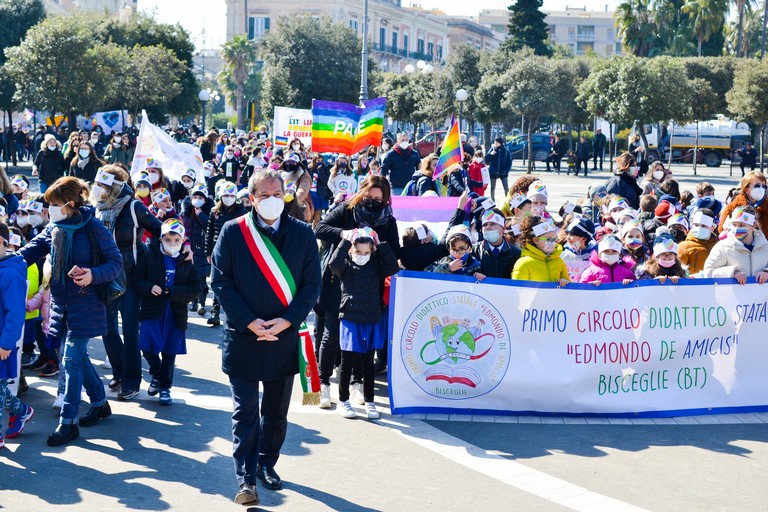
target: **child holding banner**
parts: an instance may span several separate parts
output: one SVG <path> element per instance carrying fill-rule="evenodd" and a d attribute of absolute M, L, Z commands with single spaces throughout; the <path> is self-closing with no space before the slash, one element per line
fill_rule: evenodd
<path fill-rule="evenodd" d="M 735 278 L 739 284 L 746 284 L 747 277 L 756 277 L 758 283 L 764 283 L 768 281 L 768 241 L 763 233 L 756 226 L 757 219 L 755 209 L 750 206 L 737 206 L 728 218 L 730 222 L 727 237 L 719 242 L 714 246 L 705 262 L 703 271 L 705 277 L 720 278 Z"/>
<path fill-rule="evenodd" d="M 626 286 L 636 279 L 635 275 L 632 269 L 634 266 L 634 261 L 628 256 L 622 259 L 621 255 L 624 248 L 619 238 L 614 235 L 606 235 L 599 242 L 597 251 L 592 253 L 590 260 L 590 265 L 583 273 L 580 277 L 579 283 L 588 283 L 598 286 L 603 283 L 610 283 L 621 282 Z"/>
<path fill-rule="evenodd" d="M 670 234 L 664 233 L 656 237 L 653 247 L 653 254 L 646 264 L 645 269 L 638 279 L 657 279 L 663 284 L 669 279 L 673 284 L 677 284 L 678 279 L 687 277 L 687 272 L 682 266 L 677 256 L 678 246 Z"/>
<path fill-rule="evenodd" d="M 427 267 L 426 271 L 431 272 L 472 276 L 481 271 L 481 263 L 472 254 L 472 247 L 471 234 L 465 225 L 457 225 L 450 228 L 446 237 L 446 243 L 450 255 L 443 258 L 434 264 Z"/>
<path fill-rule="evenodd" d="M 392 250 L 386 242 L 380 244 L 378 236 L 373 229 L 366 227 L 348 231 L 332 256 L 329 266 L 341 281 L 340 333 L 341 363 L 339 382 L 339 415 L 345 418 L 355 418 L 356 414 L 349 402 L 351 376 L 353 367 L 363 368 L 363 394 L 368 419 L 377 419 L 381 416 L 374 405 L 374 357 L 376 349 L 382 349 L 386 341 L 385 330 L 381 324 L 383 305 L 380 283 L 385 278 L 395 274 L 399 269 L 397 260 Z"/>

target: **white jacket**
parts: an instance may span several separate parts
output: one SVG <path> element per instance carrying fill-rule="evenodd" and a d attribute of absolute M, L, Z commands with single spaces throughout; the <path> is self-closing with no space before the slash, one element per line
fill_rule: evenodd
<path fill-rule="evenodd" d="M 748 277 L 754 277 L 760 272 L 768 269 L 768 240 L 760 231 L 754 230 L 753 250 L 749 251 L 742 242 L 729 233 L 727 237 L 716 244 L 711 251 L 704 265 L 703 272 L 706 278 L 728 278 L 733 277 L 737 270 L 745 272 Z"/>

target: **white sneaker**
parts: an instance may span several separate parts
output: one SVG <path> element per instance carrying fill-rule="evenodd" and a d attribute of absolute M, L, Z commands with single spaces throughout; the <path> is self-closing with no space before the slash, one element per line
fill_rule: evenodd
<path fill-rule="evenodd" d="M 56 399 L 52 404 L 52 408 L 62 409 L 64 404 L 64 394 L 58 394 L 57 398 Z"/>
<path fill-rule="evenodd" d="M 381 417 L 381 413 L 377 410 L 375 404 L 371 402 L 369 402 L 365 404 L 365 406 L 368 420 L 369 419 L 378 419 Z"/>
<path fill-rule="evenodd" d="M 351 386 L 350 397 L 352 401 L 359 405 L 364 405 L 365 401 L 362 389 L 362 383 L 356 383 Z"/>
<path fill-rule="evenodd" d="M 330 387 L 325 384 L 321 384 L 319 408 L 324 409 L 331 409 L 331 404 Z"/>
<path fill-rule="evenodd" d="M 349 419 L 356 418 L 356 412 L 353 410 L 349 401 L 343 401 L 345 402 L 340 402 L 337 411 L 338 414 L 344 418 Z"/>

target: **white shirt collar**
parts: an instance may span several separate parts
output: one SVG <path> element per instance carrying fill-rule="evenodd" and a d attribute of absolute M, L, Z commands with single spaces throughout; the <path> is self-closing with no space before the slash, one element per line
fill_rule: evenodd
<path fill-rule="evenodd" d="M 270 225 L 265 222 L 257 213 L 256 215 L 257 223 L 260 227 L 265 228 L 270 227 L 276 231 L 280 230 L 279 229 L 280 223 L 280 217 L 278 217 L 274 223 Z"/>

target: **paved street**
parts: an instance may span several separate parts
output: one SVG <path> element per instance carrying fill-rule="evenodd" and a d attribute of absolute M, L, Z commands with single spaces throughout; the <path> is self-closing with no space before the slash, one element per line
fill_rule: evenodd
<path fill-rule="evenodd" d="M 277 468 L 286 483 L 283 491 L 259 489 L 263 504 L 251 510 L 383 512 L 512 510 L 517 511 L 768 511 L 768 491 L 763 480 L 768 461 L 768 413 L 657 419 L 620 419 L 541 417 L 507 417 L 446 415 L 394 417 L 386 413 L 377 421 L 340 419 L 334 412 L 300 405 L 300 390 L 297 382 L 289 420 L 288 438 Z M 45 438 L 55 426 L 59 412 L 49 407 L 55 395 L 55 380 L 32 377 L 25 400 L 38 411 L 20 438 L 8 440 L 0 455 L 0 509 L 11 511 L 240 510 L 231 500 L 237 490 L 231 458 L 230 403 L 228 384 L 220 369 L 220 328 L 209 328 L 197 314 L 191 313 L 187 355 L 178 357 L 172 407 L 163 407 L 146 395 L 147 373 L 139 400 L 119 403 L 110 392 L 113 416 L 91 428 L 82 428 L 80 440 L 61 448 L 47 448 Z M 546 175 L 551 207 L 584 195 L 588 184 L 608 178 L 608 171 L 587 178 Z M 684 191 L 703 178 L 715 184 L 720 199 L 739 178 L 728 178 L 728 167 L 715 170 L 699 167 L 701 177 L 693 178 L 689 168 L 674 167 Z M 90 353 L 106 380 L 110 372 L 100 367 L 104 359 L 103 343 L 92 339 Z M 388 404 L 386 381 L 378 378 L 376 403 L 386 412 Z M 522 173 L 516 169 L 510 177 L 511 182 Z"/>

